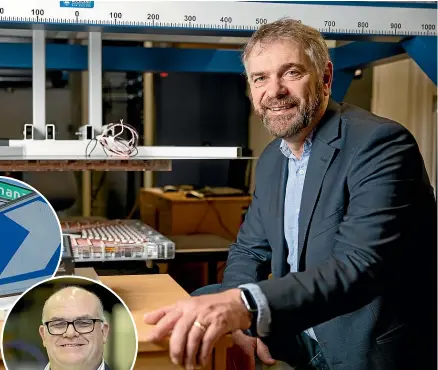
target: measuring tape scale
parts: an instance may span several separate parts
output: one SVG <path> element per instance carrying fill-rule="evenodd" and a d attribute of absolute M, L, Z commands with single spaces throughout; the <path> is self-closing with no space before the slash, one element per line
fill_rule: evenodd
<path fill-rule="evenodd" d="M 93 26 L 114 28 L 120 31 L 124 28 L 128 28 L 130 32 L 158 32 L 166 30 L 186 32 L 190 30 L 203 34 L 209 31 L 244 33 L 251 33 L 262 25 L 286 17 L 293 18 L 317 29 L 322 33 L 335 34 L 370 35 L 405 36 L 437 36 L 437 8 L 385 7 L 285 3 L 271 2 L 267 3 L 230 1 L 216 2 L 119 1 L 56 1 L 38 0 L 26 2 L 19 2 L 15 0 L 3 0 L 0 5 L 0 28 L 6 28 L 29 24 L 55 25 L 60 29 L 67 26 L 77 28 Z"/>

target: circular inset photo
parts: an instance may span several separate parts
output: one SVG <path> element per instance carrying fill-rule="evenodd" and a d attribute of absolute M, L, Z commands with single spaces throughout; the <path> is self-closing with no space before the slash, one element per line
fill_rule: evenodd
<path fill-rule="evenodd" d="M 21 294 L 34 285 L 55 275 L 61 260 L 62 248 L 62 233 L 59 220 L 51 204 L 36 189 L 21 181 L 6 177 L 0 176 L 0 282 L 0 313 L 4 316 L 4 311 L 11 307 Z"/>
<path fill-rule="evenodd" d="M 138 346 L 137 331 L 131 313 L 119 296 L 102 284 L 88 278 L 68 276 L 52 278 L 36 285 L 23 294 L 16 302 L 7 315 L 2 332 L 2 352 L 4 364 L 8 370 L 129 370 L 134 367 Z"/>

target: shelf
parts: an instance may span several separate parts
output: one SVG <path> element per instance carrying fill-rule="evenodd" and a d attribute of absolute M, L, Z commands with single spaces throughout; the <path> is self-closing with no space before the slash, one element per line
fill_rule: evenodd
<path fill-rule="evenodd" d="M 217 159 L 254 159 L 242 157 L 242 150 L 238 147 L 200 147 L 178 146 L 166 146 L 138 147 L 138 155 L 130 157 L 107 156 L 99 143 L 93 151 L 92 150 L 96 142 L 91 140 L 9 140 L 9 146 L 0 146 L 0 171 L 73 171 L 88 170 L 111 171 L 172 171 L 172 160 Z"/>
<path fill-rule="evenodd" d="M 152 171 L 156 172 L 161 171 L 172 171 L 172 160 L 129 160 L 129 161 L 113 159 L 114 160 L 89 160 L 79 159 L 75 160 L 51 159 L 38 159 L 24 160 L 20 158 L 2 159 L 0 156 L 0 171 L 5 172 L 38 171 L 86 171 L 90 170 L 97 171 Z"/>
<path fill-rule="evenodd" d="M 107 155 L 101 146 L 94 140 L 9 140 L 9 147 L 3 147 L 0 158 L 11 160 L 87 160 L 91 161 L 95 160 L 99 161 L 106 160 L 161 160 L 184 159 L 237 159 L 243 156 L 241 147 L 175 146 L 139 146 L 137 155 L 128 158 L 117 156 L 111 156 Z M 12 156 L 8 156 L 8 149 L 5 148 L 10 148 Z M 92 150 L 95 144 L 96 148 Z"/>

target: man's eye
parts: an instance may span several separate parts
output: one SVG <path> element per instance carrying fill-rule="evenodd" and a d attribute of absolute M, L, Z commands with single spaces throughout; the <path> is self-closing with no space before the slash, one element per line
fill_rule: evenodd
<path fill-rule="evenodd" d="M 254 79 L 254 83 L 261 82 L 263 81 L 264 77 L 258 77 Z"/>
<path fill-rule="evenodd" d="M 88 321 L 86 321 L 78 320 L 77 322 L 76 320 L 76 325 L 79 326 L 84 327 L 92 325 L 92 322 Z"/>
<path fill-rule="evenodd" d="M 299 72 L 295 70 L 290 70 L 292 71 L 289 71 L 285 74 L 292 76 L 296 76 L 300 73 Z"/>

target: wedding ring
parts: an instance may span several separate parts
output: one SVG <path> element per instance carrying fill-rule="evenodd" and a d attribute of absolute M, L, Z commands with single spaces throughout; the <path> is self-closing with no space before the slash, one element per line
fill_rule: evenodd
<path fill-rule="evenodd" d="M 205 332 L 207 330 L 206 327 L 197 321 L 196 320 L 193 324 L 193 326 L 200 328 L 201 330 Z"/>

